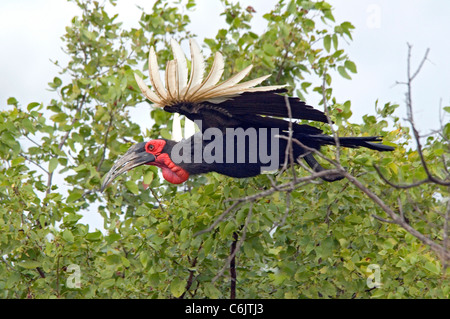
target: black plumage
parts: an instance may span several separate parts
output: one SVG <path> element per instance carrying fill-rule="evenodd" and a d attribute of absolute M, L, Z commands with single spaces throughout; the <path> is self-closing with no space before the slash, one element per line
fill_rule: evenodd
<path fill-rule="evenodd" d="M 116 177 L 127 170 L 142 164 L 155 165 L 163 169 L 163 176 L 172 183 L 181 183 L 191 175 L 214 172 L 233 177 L 249 177 L 261 174 L 268 165 L 266 155 L 271 154 L 276 165 L 269 165 L 271 169 L 283 166 L 286 160 L 286 147 L 290 129 L 292 129 L 292 137 L 301 143 L 292 143 L 294 159 L 301 158 L 316 172 L 323 171 L 323 167 L 317 162 L 312 153 L 301 145 L 317 150 L 326 145 L 336 145 L 335 137 L 326 135 L 318 128 L 305 124 L 296 123 L 292 120 L 307 120 L 328 123 L 330 119 L 321 111 L 316 109 L 295 97 L 286 97 L 282 94 L 287 91 L 284 86 L 266 86 L 254 87 L 267 78 L 266 76 L 245 82 L 239 83 L 250 71 L 251 65 L 224 82 L 218 84 L 223 71 L 223 61 L 220 53 L 216 53 L 211 70 L 203 80 L 204 66 L 203 57 L 197 44 L 191 40 L 191 52 L 192 60 L 189 80 L 186 59 L 178 43 L 171 41 L 175 59 L 168 62 L 165 77 L 165 88 L 159 76 L 159 71 L 154 49 L 150 49 L 149 62 L 150 78 L 154 91 L 150 90 L 136 74 L 136 80 L 143 94 L 157 107 L 161 107 L 167 112 L 178 113 L 199 124 L 201 131 L 185 140 L 175 141 L 160 139 L 138 144 L 132 147 L 114 166 L 103 181 L 102 190 Z M 381 144 L 381 137 L 339 137 L 339 146 L 353 148 L 363 147 L 378 151 L 393 151 L 393 147 Z M 321 177 L 327 181 L 335 181 L 343 177 L 335 174 Z M 229 137 L 237 133 L 232 144 Z"/>

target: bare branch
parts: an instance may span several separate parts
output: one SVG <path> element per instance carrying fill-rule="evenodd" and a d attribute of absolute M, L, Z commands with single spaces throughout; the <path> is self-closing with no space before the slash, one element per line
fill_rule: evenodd
<path fill-rule="evenodd" d="M 19 155 L 23 157 L 24 159 L 37 166 L 47 174 L 49 174 L 48 170 L 47 170 L 44 168 L 38 163 L 32 160 L 24 154 L 23 153 L 19 153 Z"/>
<path fill-rule="evenodd" d="M 373 217 L 378 220 L 385 223 L 395 224 L 399 224 L 395 222 L 394 221 L 385 219 L 375 214 L 372 214 L 372 218 Z"/>
<path fill-rule="evenodd" d="M 414 79 L 418 74 L 422 68 L 424 64 L 427 59 L 430 50 L 431 49 L 427 48 L 424 56 L 417 69 L 412 76 L 409 76 L 408 77 L 408 83 L 412 82 Z M 410 65 L 410 59 L 411 55 L 412 45 L 408 44 L 408 65 L 409 67 Z M 408 75 L 410 74 L 410 70 L 408 66 L 408 74 Z"/>
<path fill-rule="evenodd" d="M 158 206 L 159 206 L 163 214 L 165 214 L 165 210 L 163 205 L 162 204 L 162 203 L 156 193 L 152 187 L 149 187 L 150 190 L 153 196 L 156 200 L 158 202 Z"/>
<path fill-rule="evenodd" d="M 377 165 L 374 165 L 374 167 L 378 174 L 383 180 L 385 182 L 392 187 L 400 189 L 406 189 L 416 187 L 428 182 L 431 182 L 429 178 L 413 183 L 409 184 L 406 184 L 402 185 L 393 183 L 386 178 L 383 174 L 380 169 Z"/>
<path fill-rule="evenodd" d="M 357 179 L 353 176 L 347 172 L 343 172 L 343 175 L 353 184 L 362 191 L 376 204 L 385 211 L 392 220 L 388 222 L 394 223 L 399 225 L 411 234 L 420 240 L 445 259 L 450 260 L 450 252 L 447 250 L 443 250 L 443 247 L 428 237 L 418 231 L 406 222 L 401 216 L 397 214 L 381 199 L 374 193 L 366 187 Z"/>
<path fill-rule="evenodd" d="M 293 140 L 292 116 L 292 112 L 289 100 L 287 96 L 285 96 L 285 104 L 288 112 L 289 120 L 289 127 L 287 143 L 287 147 L 285 151 L 285 161 L 284 166 L 288 165 L 287 164 L 288 157 L 289 155 L 289 161 L 292 169 L 293 179 L 293 183 L 295 183 L 297 176 L 294 165 L 295 161 L 294 160 L 293 149 L 292 138 Z"/>
<path fill-rule="evenodd" d="M 450 181 L 448 182 L 434 176 L 430 171 L 427 163 L 424 156 L 423 152 L 423 148 L 420 139 L 420 135 L 415 124 L 414 119 L 413 109 L 412 102 L 412 83 L 421 70 L 424 64 L 427 60 L 430 49 L 428 48 L 425 53 L 418 67 L 412 76 L 411 73 L 411 58 L 412 46 L 408 42 L 407 73 L 407 82 L 396 82 L 407 86 L 406 98 L 407 120 L 411 125 L 415 142 L 416 140 L 417 150 L 422 166 L 425 171 L 427 178 L 421 181 L 417 182 L 407 185 L 399 185 L 389 182 L 381 173 L 378 167 L 375 166 L 375 168 L 382 179 L 391 186 L 397 188 L 402 188 L 404 189 L 418 186 L 425 183 L 430 182 L 438 184 L 444 186 L 450 186 Z"/>

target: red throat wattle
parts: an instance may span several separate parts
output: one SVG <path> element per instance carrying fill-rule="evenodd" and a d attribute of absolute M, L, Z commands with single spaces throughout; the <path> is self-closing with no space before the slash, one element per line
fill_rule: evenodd
<path fill-rule="evenodd" d="M 189 177 L 189 173 L 180 167 L 174 164 L 167 153 L 163 153 L 158 156 L 155 162 L 156 166 L 159 166 L 162 170 L 163 177 L 169 182 L 173 184 L 179 184 L 185 182 Z"/>
<path fill-rule="evenodd" d="M 147 163 L 147 165 L 153 165 L 161 168 L 164 179 L 173 184 L 180 184 L 184 182 L 189 178 L 189 174 L 187 171 L 173 163 L 170 157 L 167 153 L 161 153 L 166 143 L 166 140 L 152 140 L 147 143 L 145 147 L 146 151 L 156 156 L 156 161 Z"/>

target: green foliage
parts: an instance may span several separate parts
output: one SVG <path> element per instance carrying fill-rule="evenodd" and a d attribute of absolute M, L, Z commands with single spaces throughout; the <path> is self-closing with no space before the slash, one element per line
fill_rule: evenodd
<path fill-rule="evenodd" d="M 232 179 L 212 173 L 189 181 L 181 187 L 166 184 L 155 167 L 138 167 L 118 180 L 102 194 L 99 190 L 102 177 L 130 144 L 170 133 L 172 115 L 160 110 L 151 110 L 148 127 L 141 128 L 129 118 L 128 110 L 144 101 L 132 74 L 140 70 L 146 75 L 148 49 L 155 44 L 162 67 L 171 56 L 167 39 L 183 40 L 192 36 L 188 31 L 190 10 L 195 9 L 195 1 L 189 0 L 182 11 L 179 2 L 157 1 L 150 13 L 142 12 L 139 29 L 125 30 L 98 2 L 76 0 L 82 15 L 73 18 L 63 38 L 70 58 L 68 65 L 60 68 L 60 75 L 49 82 L 49 88 L 55 91 L 55 98 L 48 103 L 31 103 L 25 107 L 13 96 L 7 100 L 12 110 L 0 112 L 0 298 L 227 298 L 229 294 L 229 273 L 218 276 L 229 255 L 234 233 L 243 238 L 243 226 L 251 216 L 237 259 L 237 297 L 246 298 L 449 298 L 448 274 L 439 258 L 414 236 L 399 226 L 381 222 L 372 215 L 387 216 L 376 204 L 348 181 L 302 185 L 290 193 L 274 192 L 251 203 L 244 202 L 229 214 L 210 232 L 195 234 L 211 226 L 233 203 L 229 200 L 254 195 L 271 187 L 271 179 L 266 175 L 250 179 Z M 395 115 L 397 105 L 376 106 L 377 115 L 367 114 L 361 124 L 350 124 L 351 102 L 335 102 L 331 87 L 333 73 L 348 79 L 358 69 L 339 46 L 342 40 L 351 40 L 352 25 L 348 22 L 336 23 L 330 5 L 323 1 L 280 1 L 272 11 L 263 15 L 268 27 L 260 36 L 252 29 L 252 9 L 222 0 L 227 28 L 218 31 L 215 39 L 206 39 L 205 44 L 213 51 L 220 50 L 226 58 L 225 77 L 253 63 L 252 78 L 271 73 L 269 84 L 289 84 L 293 94 L 302 97 L 313 92 L 323 95 L 322 86 L 313 87 L 314 78 L 326 78 L 329 111 L 337 126 L 339 135 L 383 135 L 386 144 L 397 146 L 389 155 L 361 150 L 341 151 L 341 163 L 391 207 L 405 211 L 412 227 L 431 238 L 443 240 L 443 199 L 449 196 L 448 187 L 425 184 L 405 190 L 391 188 L 379 177 L 372 164 L 377 164 L 386 178 L 401 185 L 426 178 L 417 150 L 410 148 L 411 136 Z M 441 158 L 449 154 L 450 125 L 446 124 L 442 136 L 430 136 L 423 147 L 430 170 L 438 176 L 447 168 Z M 100 214 L 104 220 L 104 231 L 94 230 L 80 221 L 84 214 Z M 371 264 L 378 267 L 382 286 L 370 289 Z M 278 183 L 291 181 L 293 174 L 289 171 L 271 176 Z M 296 176 L 306 176 L 307 172 L 297 167 Z M 334 157 L 333 149 L 323 149 L 325 155 Z"/>

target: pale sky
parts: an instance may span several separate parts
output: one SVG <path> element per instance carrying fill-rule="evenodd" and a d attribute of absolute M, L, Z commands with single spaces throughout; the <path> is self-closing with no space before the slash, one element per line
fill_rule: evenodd
<path fill-rule="evenodd" d="M 334 74 L 332 84 L 335 96 L 340 103 L 351 99 L 353 115 L 350 121 L 359 122 L 362 115 L 369 113 L 374 114 L 374 103 L 378 98 L 380 106 L 387 102 L 401 103 L 400 115 L 404 117 L 404 97 L 405 87 L 393 84 L 397 81 L 404 81 L 406 74 L 407 41 L 413 45 L 413 71 L 421 59 L 426 49 L 430 47 L 429 60 L 413 84 L 413 101 L 416 120 L 420 130 L 424 134 L 439 127 L 439 107 L 442 100 L 442 106 L 450 106 L 450 18 L 450 0 L 397 0 L 393 1 L 381 0 L 329 0 L 335 9 L 334 15 L 337 22 L 350 21 L 356 28 L 353 34 L 353 41 L 348 43 L 344 47 L 349 56 L 357 65 L 358 73 L 352 76 L 353 80 L 346 80 Z M 59 71 L 49 60 L 58 60 L 63 66 L 67 59 L 62 51 L 63 43 L 60 39 L 73 16 L 79 13 L 75 5 L 62 0 L 1 0 L 0 8 L 0 109 L 5 108 L 8 97 L 14 97 L 24 106 L 31 102 L 49 102 L 51 98 L 56 98 L 55 93 L 47 91 L 47 85 Z M 224 18 L 219 16 L 222 6 L 218 0 L 197 0 L 197 10 L 192 16 L 191 31 L 198 36 L 200 42 L 205 37 L 214 37 L 219 28 L 225 26 Z M 134 3 L 150 11 L 153 1 L 135 0 L 118 0 L 118 7 L 112 8 L 112 12 L 119 13 L 119 20 L 124 22 L 124 28 L 131 26 L 138 27 L 140 12 Z M 260 33 L 264 30 L 265 23 L 261 16 L 272 8 L 277 0 L 248 0 L 240 2 L 244 6 L 251 5 L 257 10 L 254 22 Z M 144 105 L 133 111 L 133 117 L 146 119 L 149 113 L 148 105 Z M 307 97 L 308 104 L 315 105 L 319 98 L 312 95 Z"/>
<path fill-rule="evenodd" d="M 420 127 L 424 132 L 439 126 L 439 104 L 441 99 L 443 106 L 450 105 L 450 64 L 448 60 L 450 49 L 450 1 L 442 0 L 427 1 L 423 0 L 329 0 L 335 9 L 334 14 L 337 22 L 350 21 L 356 28 L 353 34 L 353 41 L 344 46 L 351 59 L 357 64 L 358 72 L 351 81 L 335 75 L 333 83 L 334 93 L 340 102 L 351 100 L 354 115 L 351 120 L 358 121 L 363 114 L 374 112 L 374 101 L 379 98 L 380 103 L 393 102 L 403 104 L 405 87 L 393 83 L 405 80 L 406 70 L 407 41 L 413 45 L 413 61 L 415 67 L 428 47 L 430 49 L 429 60 L 414 83 L 413 94 L 416 117 Z M 55 94 L 47 90 L 47 85 L 59 71 L 49 60 L 58 60 L 62 65 L 67 59 L 62 51 L 63 43 L 60 39 L 71 19 L 79 11 L 74 4 L 60 0 L 1 0 L 0 5 L 0 107 L 4 107 L 8 97 L 16 97 L 23 106 L 31 102 L 48 102 Z M 214 37 L 218 29 L 224 25 L 223 17 L 219 17 L 222 7 L 219 1 L 205 0 L 197 0 L 197 10 L 192 16 L 191 30 L 201 39 L 205 37 Z M 119 19 L 124 22 L 124 27 L 138 26 L 139 12 L 133 3 L 150 10 L 153 1 L 135 0 L 122 1 L 112 10 L 119 13 Z M 265 25 L 261 15 L 268 11 L 278 1 L 274 0 L 248 0 L 240 2 L 245 6 L 251 5 L 256 9 L 255 22 L 258 29 L 262 31 Z M 317 102 L 318 97 L 310 95 L 307 102 L 313 105 Z"/>

